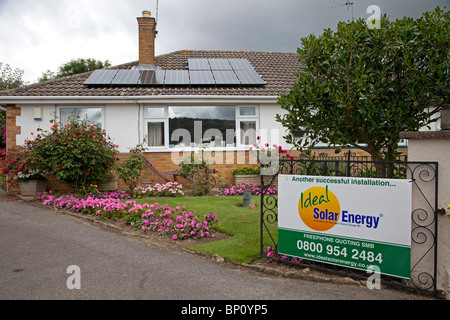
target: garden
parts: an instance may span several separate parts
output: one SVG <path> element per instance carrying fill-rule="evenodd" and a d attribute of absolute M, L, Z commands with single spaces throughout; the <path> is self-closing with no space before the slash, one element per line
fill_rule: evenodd
<path fill-rule="evenodd" d="M 131 149 L 125 161 L 117 162 L 118 146 L 113 143 L 104 130 L 86 121 L 76 119 L 65 124 L 53 121 L 49 131 L 38 129 L 37 133 L 32 133 L 34 140 L 28 140 L 21 146 L 0 152 L 0 162 L 2 177 L 6 177 L 10 186 L 35 181 L 45 181 L 49 175 L 71 186 L 72 192 L 66 193 L 49 190 L 38 190 L 32 202 L 43 207 L 99 220 L 115 222 L 123 228 L 169 241 L 181 243 L 187 249 L 210 255 L 216 254 L 233 263 L 248 263 L 260 258 L 260 231 L 259 210 L 254 209 L 259 206 L 262 191 L 260 185 L 250 182 L 222 185 L 211 191 L 210 166 L 204 161 L 185 161 L 180 164 L 179 176 L 194 182 L 194 190 L 185 190 L 182 184 L 177 182 L 139 184 L 143 168 L 144 142 Z M 126 191 L 101 191 L 99 187 L 102 182 L 112 177 L 122 180 L 127 187 Z M 232 175 L 259 174 L 259 169 L 245 167 L 232 170 Z M 243 195 L 246 190 L 250 190 L 252 207 L 243 207 Z M 264 189 L 265 195 L 277 195 L 277 189 Z M 274 251 L 268 247 L 268 257 Z M 277 154 L 283 150 L 277 147 Z"/>

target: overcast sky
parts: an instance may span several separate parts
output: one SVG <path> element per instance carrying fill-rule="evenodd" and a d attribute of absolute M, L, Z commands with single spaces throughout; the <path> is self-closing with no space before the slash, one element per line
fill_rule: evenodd
<path fill-rule="evenodd" d="M 103 61 L 107 59 L 114 65 L 138 60 L 138 31 L 136 17 L 141 16 L 143 10 L 150 10 L 156 17 L 156 0 L 0 0 L 0 61 L 25 71 L 23 79 L 33 83 L 47 70 L 57 71 L 60 65 L 76 58 L 93 58 Z M 295 52 L 300 43 L 299 39 L 311 33 L 318 35 L 326 28 L 335 29 L 338 22 L 352 20 L 352 11 L 345 6 L 333 7 L 346 3 L 346 0 L 159 0 L 158 20 L 156 46 L 156 55 L 182 50 L 243 50 Z M 417 18 L 425 11 L 431 11 L 437 6 L 450 8 L 450 0 L 353 0 L 353 14 L 355 18 L 367 19 L 370 15 L 366 9 L 371 5 L 379 5 L 382 14 L 387 13 L 392 20 L 406 16 Z"/>

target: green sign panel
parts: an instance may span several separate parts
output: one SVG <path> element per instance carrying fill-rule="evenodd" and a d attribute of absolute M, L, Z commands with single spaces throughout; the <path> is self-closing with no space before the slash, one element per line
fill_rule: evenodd
<path fill-rule="evenodd" d="M 279 242 L 278 251 L 282 254 L 309 260 L 325 263 L 367 271 L 370 266 L 378 266 L 382 274 L 404 278 L 410 278 L 410 263 L 411 251 L 410 247 L 350 238 L 332 236 L 279 228 L 278 235 Z"/>

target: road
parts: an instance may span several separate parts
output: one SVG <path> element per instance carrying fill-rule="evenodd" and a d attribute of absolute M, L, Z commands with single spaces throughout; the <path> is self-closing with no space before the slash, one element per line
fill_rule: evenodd
<path fill-rule="evenodd" d="M 371 290 L 353 285 L 343 285 L 305 281 L 300 279 L 290 279 L 262 274 L 223 266 L 189 253 L 170 251 L 132 240 L 113 232 L 86 223 L 75 217 L 13 201 L 1 201 L 0 206 L 0 299 L 5 300 L 142 300 L 172 300 L 183 301 L 186 307 L 194 301 L 227 300 L 241 301 L 246 300 L 383 300 L 427 300 L 431 298 L 393 289 Z"/>

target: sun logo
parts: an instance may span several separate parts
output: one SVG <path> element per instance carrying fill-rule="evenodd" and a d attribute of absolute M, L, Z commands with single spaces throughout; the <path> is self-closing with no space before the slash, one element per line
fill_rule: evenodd
<path fill-rule="evenodd" d="M 298 209 L 300 217 L 306 226 L 316 231 L 325 231 L 334 227 L 339 220 L 340 214 L 340 205 L 336 196 L 327 187 L 313 187 L 308 189 L 302 193 L 298 205 Z"/>

